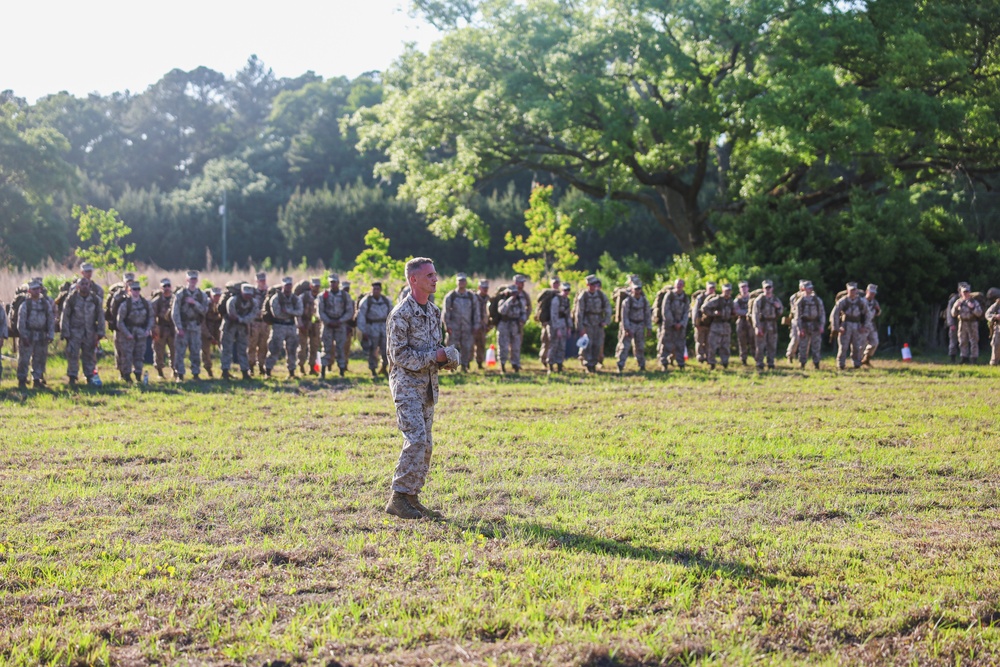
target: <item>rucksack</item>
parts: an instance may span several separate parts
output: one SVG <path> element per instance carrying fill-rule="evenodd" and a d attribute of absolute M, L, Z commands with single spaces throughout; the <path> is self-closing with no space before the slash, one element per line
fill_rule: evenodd
<path fill-rule="evenodd" d="M 488 308 L 490 324 L 495 327 L 500 323 L 501 317 L 499 310 L 500 303 L 513 294 L 514 291 L 507 286 L 502 286 L 495 295 L 490 298 Z"/>
<path fill-rule="evenodd" d="M 19 335 L 17 325 L 18 312 L 22 303 L 28 298 L 28 290 L 26 284 L 18 288 L 15 293 L 15 297 L 11 304 L 9 304 L 7 309 L 8 319 L 8 329 L 9 337 L 18 339 Z"/>
<path fill-rule="evenodd" d="M 748 311 L 747 315 L 748 321 L 752 322 L 754 314 L 754 304 L 759 296 L 764 293 L 763 288 L 757 288 L 749 293 L 748 302 Z"/>
<path fill-rule="evenodd" d="M 625 286 L 616 287 L 613 292 L 613 302 L 614 306 L 613 321 L 617 323 L 621 321 L 621 312 L 622 304 L 629 295 L 629 287 Z"/>
<path fill-rule="evenodd" d="M 120 282 L 111 287 L 105 299 L 105 316 L 107 328 L 111 331 L 117 331 L 117 323 L 118 311 L 122 302 L 124 301 L 128 294 L 124 283 Z"/>
<path fill-rule="evenodd" d="M 662 324 L 662 309 L 664 298 L 672 291 L 672 285 L 668 283 L 658 291 L 655 297 L 653 307 L 652 320 L 654 324 L 658 325 Z"/>
<path fill-rule="evenodd" d="M 692 322 L 694 326 L 703 326 L 703 317 L 701 310 L 706 294 L 706 290 L 702 289 L 695 292 L 691 295 Z"/>
<path fill-rule="evenodd" d="M 262 319 L 266 324 L 273 324 L 275 320 L 271 304 L 271 298 L 283 288 L 276 286 L 271 286 L 268 290 L 264 300 Z"/>
<path fill-rule="evenodd" d="M 311 281 L 308 279 L 304 279 L 293 287 L 293 295 L 300 296 L 311 289 Z"/>
<path fill-rule="evenodd" d="M 537 322 L 544 323 L 549 323 L 551 319 L 551 301 L 560 294 L 559 290 L 549 288 L 540 293 L 536 300 L 537 305 L 534 315 Z"/>
<path fill-rule="evenodd" d="M 245 283 L 244 281 L 228 281 L 225 286 L 225 290 L 218 305 L 218 311 L 224 319 L 228 319 L 228 304 L 231 299 L 240 297 L 242 293 L 242 288 Z"/>

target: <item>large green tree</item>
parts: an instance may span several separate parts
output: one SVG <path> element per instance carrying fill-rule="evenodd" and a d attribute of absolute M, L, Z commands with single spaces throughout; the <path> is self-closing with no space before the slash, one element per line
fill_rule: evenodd
<path fill-rule="evenodd" d="M 742 211 L 756 199 L 789 198 L 813 213 L 849 207 L 852 191 L 884 192 L 961 173 L 972 180 L 996 171 L 998 163 L 998 47 L 1000 16 L 991 4 L 951 0 L 878 0 L 847 2 L 828 0 L 418 0 L 417 5 L 446 35 L 425 54 L 412 49 L 385 76 L 385 102 L 355 115 L 363 148 L 382 148 L 389 158 L 378 167 L 381 175 L 405 174 L 401 194 L 413 199 L 441 236 L 464 234 L 483 241 L 486 229 L 466 203 L 481 181 L 513 167 L 548 172 L 592 197 L 641 203 L 689 251 L 714 238 L 713 213 Z"/>

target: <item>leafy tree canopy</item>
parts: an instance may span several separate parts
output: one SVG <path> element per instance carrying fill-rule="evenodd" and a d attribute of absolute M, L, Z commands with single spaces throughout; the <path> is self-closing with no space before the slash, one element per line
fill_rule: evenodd
<path fill-rule="evenodd" d="M 715 238 L 714 213 L 741 213 L 757 199 L 787 198 L 814 214 L 847 208 L 856 189 L 878 194 L 963 174 L 974 181 L 998 170 L 1000 15 L 984 4 L 952 0 L 873 0 L 848 3 L 828 0 L 525 0 L 434 0 L 416 4 L 447 35 L 426 54 L 411 49 L 385 76 L 385 102 L 353 116 L 364 149 L 379 148 L 388 154 L 377 173 L 406 175 L 399 193 L 413 200 L 440 236 L 466 235 L 483 243 L 486 228 L 468 205 L 471 192 L 484 180 L 513 168 L 548 172 L 593 197 L 642 203 L 688 252 Z"/>

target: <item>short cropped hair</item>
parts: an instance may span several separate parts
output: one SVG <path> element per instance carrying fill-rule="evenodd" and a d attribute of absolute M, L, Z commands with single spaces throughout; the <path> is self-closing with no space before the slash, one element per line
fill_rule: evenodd
<path fill-rule="evenodd" d="M 405 266 L 405 273 L 407 280 L 416 270 L 425 265 L 429 264 L 433 264 L 433 260 L 426 257 L 417 257 L 408 261 Z"/>

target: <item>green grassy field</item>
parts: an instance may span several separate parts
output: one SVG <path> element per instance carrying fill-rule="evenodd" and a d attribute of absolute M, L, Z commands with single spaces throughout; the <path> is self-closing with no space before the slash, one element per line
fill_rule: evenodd
<path fill-rule="evenodd" d="M 547 378 L 536 363 L 518 377 L 446 375 L 435 421 L 436 449 L 424 501 L 445 511 L 446 521 L 403 522 L 382 513 L 400 443 L 386 381 L 372 382 L 357 359 L 345 381 L 154 384 L 145 389 L 107 382 L 102 391 L 69 392 L 50 369 L 51 391 L 16 393 L 8 362 L 0 397 L 0 662 L 10 664 L 321 664 L 325 665 L 996 664 L 1000 661 L 999 368 L 880 362 L 874 371 L 855 372 L 781 370 L 763 375 L 747 370 L 584 376 L 577 370 Z"/>

